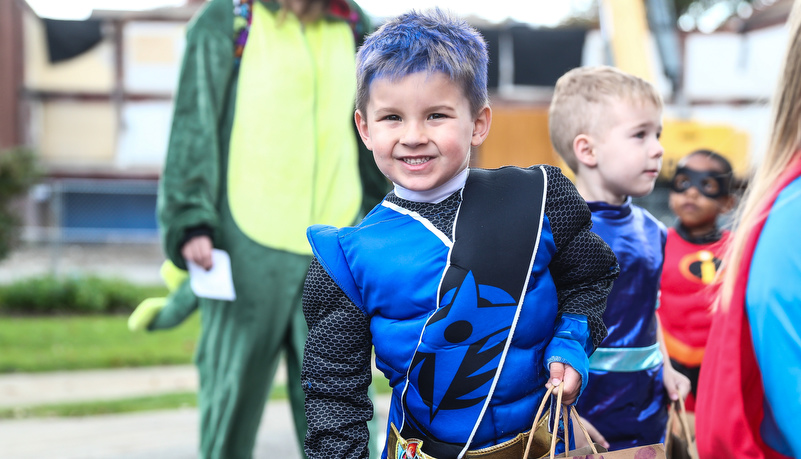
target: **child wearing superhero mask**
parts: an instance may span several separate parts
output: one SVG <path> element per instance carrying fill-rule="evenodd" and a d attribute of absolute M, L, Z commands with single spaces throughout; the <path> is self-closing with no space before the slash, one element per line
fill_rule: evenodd
<path fill-rule="evenodd" d="M 718 218 L 732 209 L 734 205 L 734 198 L 731 191 L 733 178 L 732 167 L 726 158 L 712 150 L 695 150 L 680 160 L 670 186 L 669 206 L 677 217 L 676 225 L 668 230 L 661 284 L 661 304 L 658 312 L 668 353 L 674 368 L 688 377 L 692 384 L 686 403 L 687 411 L 693 412 L 700 368 L 712 319 L 711 308 L 717 292 L 714 282 L 727 243 L 732 233 L 719 227 Z"/>

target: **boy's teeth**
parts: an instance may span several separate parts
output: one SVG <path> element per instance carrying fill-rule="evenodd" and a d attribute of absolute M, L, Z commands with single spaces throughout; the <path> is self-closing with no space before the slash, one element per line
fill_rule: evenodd
<path fill-rule="evenodd" d="M 428 161 L 430 159 L 428 158 L 405 158 L 404 161 L 408 164 L 413 165 L 417 165 L 422 164 Z"/>

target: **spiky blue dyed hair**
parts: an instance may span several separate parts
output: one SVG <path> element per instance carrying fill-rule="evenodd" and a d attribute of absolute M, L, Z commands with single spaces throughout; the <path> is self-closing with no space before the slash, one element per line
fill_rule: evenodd
<path fill-rule="evenodd" d="M 480 33 L 465 21 L 438 8 L 421 11 L 412 10 L 385 23 L 365 40 L 357 54 L 357 85 L 356 108 L 364 112 L 370 96 L 370 85 L 376 78 L 385 78 L 394 81 L 414 73 L 424 71 L 430 74 L 441 72 L 461 86 L 475 115 L 488 103 L 487 78 L 488 53 L 486 43 Z"/>

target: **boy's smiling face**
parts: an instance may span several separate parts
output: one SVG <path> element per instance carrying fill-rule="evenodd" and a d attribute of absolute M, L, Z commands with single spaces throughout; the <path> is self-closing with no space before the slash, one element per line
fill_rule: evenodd
<path fill-rule="evenodd" d="M 476 117 L 471 113 L 470 104 L 461 87 L 442 73 L 417 72 L 407 75 L 396 81 L 385 78 L 378 78 L 371 83 L 369 100 L 364 113 L 356 110 L 355 119 L 361 137 L 368 149 L 372 150 L 378 169 L 394 183 L 412 191 L 427 191 L 441 186 L 468 166 L 471 147 L 480 145 L 488 135 L 492 112 L 485 106 Z"/>

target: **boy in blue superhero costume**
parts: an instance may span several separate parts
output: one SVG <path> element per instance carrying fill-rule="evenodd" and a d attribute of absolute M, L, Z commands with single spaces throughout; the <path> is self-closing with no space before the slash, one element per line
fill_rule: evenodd
<path fill-rule="evenodd" d="M 385 457 L 451 458 L 466 457 L 488 447 L 520 448 L 548 385 L 564 384 L 564 402 L 574 403 L 587 379 L 587 358 L 607 333 L 602 320 L 606 297 L 617 274 L 617 262 L 609 247 L 591 231 L 590 211 L 570 181 L 554 166 L 484 170 L 468 168 L 471 149 L 480 145 L 490 132 L 491 116 L 487 92 L 487 53 L 484 39 L 463 21 L 438 10 L 407 13 L 387 23 L 367 39 L 357 55 L 356 126 L 380 169 L 394 184 L 394 190 L 355 227 L 310 226 L 308 234 L 314 254 L 303 292 L 304 313 L 309 327 L 302 372 L 309 429 L 304 447 L 308 457 L 367 458 L 367 421 L 374 413 L 366 392 L 371 380 L 371 352 L 374 347 L 377 366 L 389 380 L 392 392 Z"/>
<path fill-rule="evenodd" d="M 689 393 L 689 380 L 674 370 L 666 358 L 656 313 L 667 228 L 645 210 L 631 203 L 631 197 L 641 197 L 651 192 L 660 170 L 663 152 L 660 142 L 662 102 L 654 87 L 644 80 L 610 67 L 601 66 L 572 69 L 557 81 L 549 116 L 549 128 L 553 145 L 574 173 L 576 186 L 592 212 L 593 230 L 611 246 L 620 262 L 620 275 L 611 291 L 603 319 L 610 333 L 590 359 L 589 379 L 586 392 L 578 404 L 578 411 L 597 431 L 595 440 L 612 450 L 662 442 L 666 428 L 668 397 L 674 400 Z"/>

